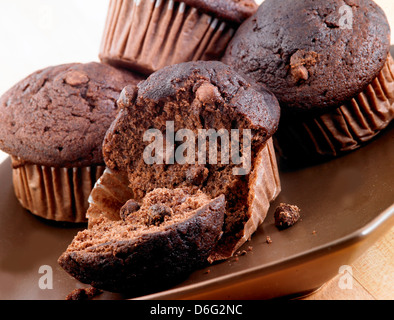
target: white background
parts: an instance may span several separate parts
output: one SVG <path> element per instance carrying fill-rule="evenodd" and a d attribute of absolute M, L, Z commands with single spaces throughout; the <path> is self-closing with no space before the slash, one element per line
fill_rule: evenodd
<path fill-rule="evenodd" d="M 0 0 L 0 96 L 16 83 L 33 72 L 46 67 L 65 63 L 98 61 L 98 53 L 105 22 L 109 0 Z M 385 11 L 390 20 L 393 32 L 392 37 L 392 44 L 394 37 L 394 0 L 375 0 Z M 0 163 L 4 158 L 4 154 L 0 153 Z M 257 0 L 259 4 L 263 0 Z"/>

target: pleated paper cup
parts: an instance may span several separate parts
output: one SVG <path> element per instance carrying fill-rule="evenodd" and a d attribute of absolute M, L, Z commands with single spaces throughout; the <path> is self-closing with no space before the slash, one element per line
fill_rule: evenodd
<path fill-rule="evenodd" d="M 228 44 L 235 32 L 234 28 L 226 22 L 200 12 L 182 2 L 170 0 L 111 0 L 99 55 L 102 62 L 140 72 L 148 75 L 166 66 L 190 61 L 205 60 L 220 60 Z"/>
<path fill-rule="evenodd" d="M 115 221 L 120 220 L 120 210 L 125 204 L 129 200 L 134 198 L 134 195 L 128 186 L 129 184 L 127 176 L 114 172 L 107 167 L 102 176 L 98 180 L 89 197 L 89 208 L 87 212 L 87 216 L 89 223 L 89 227 L 95 225 L 98 220 L 103 217 Z"/>
<path fill-rule="evenodd" d="M 384 129 L 385 129 L 394 118 L 394 61 L 390 54 L 382 70 L 379 74 L 367 88 L 357 96 L 347 103 L 328 113 L 319 116 L 296 119 L 286 119 L 281 122 L 279 130 L 275 137 L 276 145 L 280 155 L 284 158 L 301 160 L 305 157 L 311 158 L 334 157 L 359 148 L 372 139 Z"/>
<path fill-rule="evenodd" d="M 57 168 L 25 163 L 16 157 L 11 157 L 13 165 L 13 182 L 15 194 L 21 205 L 35 215 L 45 219 L 59 222 L 78 223 L 87 223 L 86 213 L 89 206 L 88 201 L 89 196 L 97 180 L 105 170 L 105 166 L 96 166 L 77 168 Z"/>
<path fill-rule="evenodd" d="M 208 260 L 212 263 L 213 262 L 227 259 L 233 256 L 236 251 L 249 240 L 266 218 L 272 202 L 277 198 L 281 191 L 281 182 L 272 138 L 267 141 L 266 145 L 258 155 L 256 161 L 255 166 L 250 176 L 249 181 L 248 208 L 247 216 L 248 218 L 242 230 L 238 236 L 231 241 L 224 234 Z"/>

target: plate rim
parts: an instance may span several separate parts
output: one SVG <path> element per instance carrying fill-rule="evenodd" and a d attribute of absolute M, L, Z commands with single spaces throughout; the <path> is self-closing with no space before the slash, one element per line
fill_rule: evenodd
<path fill-rule="evenodd" d="M 179 288 L 175 288 L 135 298 L 130 300 L 148 300 L 165 299 L 170 296 L 174 296 L 191 295 L 205 289 L 209 289 L 210 287 L 219 283 L 226 284 L 231 283 L 235 283 L 241 280 L 243 281 L 251 279 L 258 275 L 268 274 L 271 272 L 285 269 L 289 267 L 299 265 L 303 263 L 325 255 L 329 251 L 332 253 L 361 243 L 373 237 L 379 238 L 384 236 L 390 230 L 394 224 L 394 201 L 393 204 L 379 214 L 363 227 L 349 234 L 325 244 L 316 247 L 310 250 L 299 253 L 288 257 L 278 262 L 272 262 L 263 266 L 259 266 L 226 275 L 223 275 L 213 279 L 209 279 L 195 284 L 190 284 Z M 371 242 L 370 246 L 374 245 Z"/>

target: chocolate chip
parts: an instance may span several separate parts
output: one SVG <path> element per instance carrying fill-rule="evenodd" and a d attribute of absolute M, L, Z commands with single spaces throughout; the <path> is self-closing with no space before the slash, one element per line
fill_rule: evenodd
<path fill-rule="evenodd" d="M 135 101 L 138 95 L 138 89 L 134 86 L 126 86 L 122 91 L 119 98 L 117 102 L 119 108 L 125 108 L 133 104 Z"/>
<path fill-rule="evenodd" d="M 201 83 L 196 91 L 195 96 L 196 94 L 196 99 L 205 105 L 206 104 L 216 104 L 214 103 L 223 101 L 223 99 L 217 87 L 212 84 L 208 82 L 205 82 Z"/>
<path fill-rule="evenodd" d="M 157 205 L 152 205 L 149 209 L 149 215 L 147 220 L 147 224 L 150 225 L 154 225 L 158 226 L 164 222 L 166 217 L 168 217 L 172 216 L 172 212 L 173 213 L 171 208 L 165 205 L 161 204 L 155 204 Z"/>
<path fill-rule="evenodd" d="M 291 56 L 290 61 L 290 72 L 294 82 L 297 83 L 302 80 L 305 81 L 309 79 L 309 69 L 317 63 L 318 55 L 317 53 L 312 51 L 308 52 L 304 50 L 298 50 Z"/>
<path fill-rule="evenodd" d="M 129 200 L 121 209 L 120 212 L 120 216 L 122 220 L 126 220 L 131 214 L 137 212 L 140 208 L 140 204 L 133 200 Z"/>
<path fill-rule="evenodd" d="M 196 166 L 190 167 L 186 174 L 186 180 L 191 184 L 198 186 L 203 184 L 207 178 L 209 173 L 209 171 L 205 166 L 199 165 L 201 166 Z"/>
<path fill-rule="evenodd" d="M 79 86 L 88 83 L 90 80 L 88 76 L 84 73 L 80 71 L 72 71 L 68 72 L 65 78 L 65 82 L 70 85 L 73 86 Z"/>
<path fill-rule="evenodd" d="M 299 66 L 291 68 L 291 74 L 295 82 L 299 82 L 300 80 L 304 80 L 304 81 L 308 80 L 309 76 L 308 70 L 307 70 L 305 66 L 299 65 Z"/>

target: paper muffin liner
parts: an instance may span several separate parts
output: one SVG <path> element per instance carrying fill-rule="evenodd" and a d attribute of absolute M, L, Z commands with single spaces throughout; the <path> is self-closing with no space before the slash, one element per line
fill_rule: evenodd
<path fill-rule="evenodd" d="M 92 227 L 101 216 L 115 221 L 120 219 L 120 210 L 128 200 L 133 199 L 134 196 L 130 188 L 128 187 L 129 183 L 127 176 L 123 176 L 120 174 L 114 172 L 108 168 L 106 168 L 103 174 L 96 183 L 89 197 L 89 208 L 87 212 L 87 216 L 89 223 L 89 227 Z"/>
<path fill-rule="evenodd" d="M 252 235 L 264 221 L 267 215 L 271 202 L 275 200 L 281 192 L 281 184 L 275 151 L 272 138 L 267 142 L 267 146 L 258 155 L 256 167 L 250 178 L 250 188 L 248 201 L 249 205 L 249 214 L 250 218 L 246 224 L 243 238 L 239 241 L 235 250 L 237 250 L 244 243 L 249 240 Z"/>
<path fill-rule="evenodd" d="M 205 60 L 219 60 L 224 52 L 235 31 L 228 23 L 200 12 L 182 2 L 170 0 L 111 0 L 99 55 L 102 62 L 108 63 L 116 66 L 125 67 L 141 73 L 150 74 L 166 66 L 190 61 Z"/>
<path fill-rule="evenodd" d="M 243 236 L 233 243 L 230 248 L 219 245 L 209 259 L 210 262 L 226 259 L 232 256 L 244 243 L 250 239 L 253 234 L 266 218 L 271 202 L 276 199 L 281 191 L 281 185 L 273 142 L 271 138 L 263 149 L 258 155 L 254 169 L 250 177 L 248 202 L 249 206 L 248 219 L 244 227 Z M 97 181 L 96 185 L 92 191 L 89 201 L 90 205 L 87 215 L 89 220 L 89 227 L 92 227 L 101 216 L 115 221 L 120 219 L 120 210 L 127 201 L 133 198 L 133 194 L 128 185 L 128 181 L 127 177 L 113 172 L 107 168 L 101 178 Z"/>
<path fill-rule="evenodd" d="M 59 222 L 82 223 L 87 223 L 86 212 L 89 206 L 88 201 L 89 196 L 94 185 L 98 178 L 103 174 L 105 167 L 101 166 L 96 166 L 77 168 L 57 168 L 25 163 L 16 157 L 11 157 L 13 165 L 13 182 L 15 194 L 21 205 L 35 215 L 45 219 Z"/>
<path fill-rule="evenodd" d="M 275 138 L 275 142 L 280 155 L 284 158 L 299 158 L 304 156 L 331 157 L 335 157 L 339 155 L 359 148 L 365 143 L 371 140 L 380 132 L 387 127 L 394 118 L 394 61 L 390 54 L 382 70 L 379 74 L 367 88 L 357 96 L 347 103 L 329 113 L 318 116 L 300 120 L 291 119 L 282 121 L 278 132 Z"/>
<path fill-rule="evenodd" d="M 267 141 L 266 145 L 260 152 L 257 157 L 254 169 L 249 179 L 248 212 L 248 219 L 243 228 L 243 235 L 230 245 L 225 240 L 223 243 L 219 242 L 217 247 L 208 259 L 211 263 L 217 261 L 223 260 L 232 257 L 237 250 L 249 240 L 266 218 L 272 202 L 277 198 L 281 191 L 281 184 L 275 151 L 272 138 Z"/>

